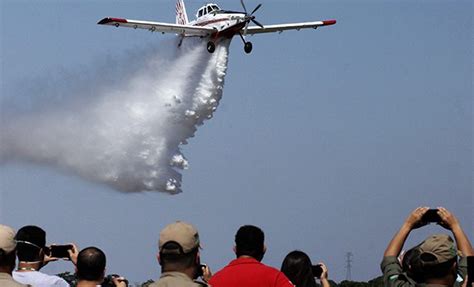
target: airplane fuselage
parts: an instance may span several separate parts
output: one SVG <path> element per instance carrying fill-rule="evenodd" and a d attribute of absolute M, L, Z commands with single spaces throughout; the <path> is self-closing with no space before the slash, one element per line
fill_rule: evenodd
<path fill-rule="evenodd" d="M 212 28 L 216 30 L 214 37 L 218 36 L 221 37 L 231 37 L 240 31 L 248 23 L 244 20 L 247 15 L 240 13 L 231 13 L 219 11 L 220 12 L 211 13 L 204 15 L 189 23 L 190 25 L 200 27 L 208 27 Z"/>

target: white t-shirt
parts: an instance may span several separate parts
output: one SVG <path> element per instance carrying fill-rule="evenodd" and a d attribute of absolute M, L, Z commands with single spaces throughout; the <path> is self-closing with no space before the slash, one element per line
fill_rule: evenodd
<path fill-rule="evenodd" d="M 38 271 L 33 271 L 21 272 L 13 271 L 12 277 L 18 282 L 24 284 L 29 284 L 34 287 L 70 287 L 70 285 L 63 279 L 57 276 L 44 274 Z"/>

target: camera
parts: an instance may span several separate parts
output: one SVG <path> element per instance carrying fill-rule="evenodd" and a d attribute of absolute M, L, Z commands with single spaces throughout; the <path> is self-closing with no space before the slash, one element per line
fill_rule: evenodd
<path fill-rule="evenodd" d="M 313 277 L 320 278 L 322 274 L 323 270 L 321 265 L 319 264 L 317 265 L 312 265 L 312 271 Z"/>
<path fill-rule="evenodd" d="M 438 213 L 438 209 L 430 209 L 426 211 L 426 213 L 422 216 L 421 220 L 422 222 L 431 223 L 431 222 L 436 223 L 441 222 L 442 220 Z"/>
<path fill-rule="evenodd" d="M 116 286 L 113 281 L 113 278 L 118 278 L 122 276 L 115 274 L 110 274 L 112 275 L 107 275 L 104 279 L 104 280 L 100 286 L 103 287 L 114 287 Z M 125 282 L 126 286 L 128 286 L 128 281 L 125 279 L 119 281 Z"/>
<path fill-rule="evenodd" d="M 196 277 L 202 277 L 203 275 L 203 269 L 207 267 L 207 265 L 205 264 L 200 264 L 196 271 Z"/>

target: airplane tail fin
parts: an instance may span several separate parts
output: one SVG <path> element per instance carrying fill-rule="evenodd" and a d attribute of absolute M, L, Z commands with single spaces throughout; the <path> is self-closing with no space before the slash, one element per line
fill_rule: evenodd
<path fill-rule="evenodd" d="M 177 0 L 176 7 L 176 24 L 184 25 L 188 24 L 188 17 L 187 17 L 185 5 L 183 0 Z"/>

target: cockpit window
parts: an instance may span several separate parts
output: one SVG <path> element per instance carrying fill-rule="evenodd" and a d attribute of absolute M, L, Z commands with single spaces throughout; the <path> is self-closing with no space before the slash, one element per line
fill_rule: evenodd
<path fill-rule="evenodd" d="M 211 3 L 208 4 L 204 6 L 199 9 L 197 14 L 196 15 L 197 17 L 201 17 L 210 13 L 218 13 L 220 10 L 219 6 L 215 4 Z"/>

